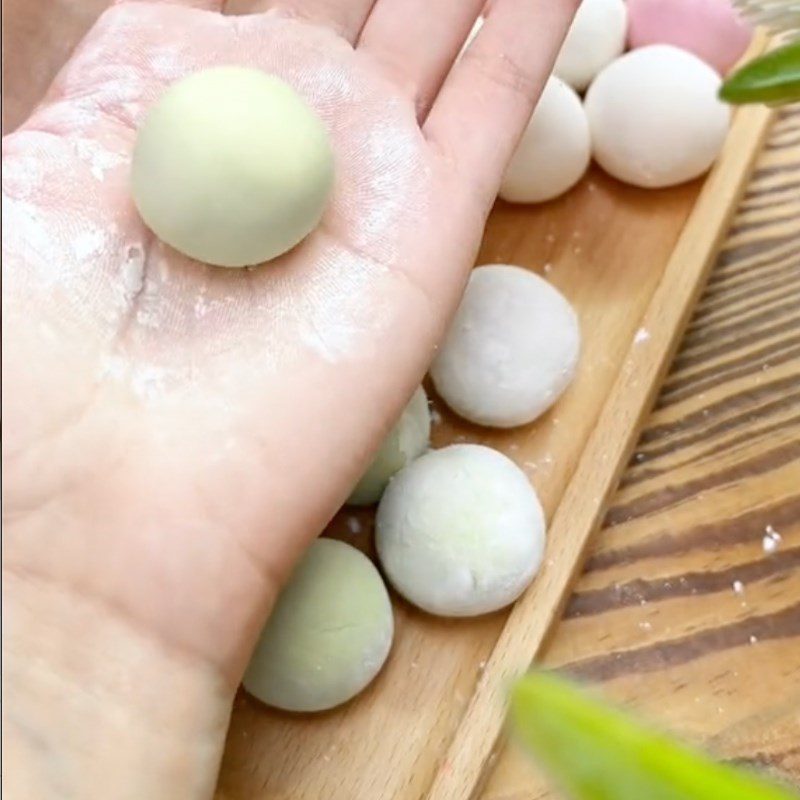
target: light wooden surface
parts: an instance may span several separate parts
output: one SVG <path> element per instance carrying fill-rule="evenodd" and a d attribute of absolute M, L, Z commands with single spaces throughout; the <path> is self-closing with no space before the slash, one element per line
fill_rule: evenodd
<path fill-rule="evenodd" d="M 773 131 L 653 413 L 649 417 L 599 535 L 594 539 L 586 568 L 544 655 L 544 662 L 602 686 L 608 696 L 728 758 L 772 769 L 800 786 L 800 109 L 783 113 Z M 554 797 L 526 758 L 512 748 L 503 751 L 481 797 L 485 800 L 540 800 Z M 764 537 L 773 529 L 782 537 L 773 553 L 764 550 Z"/>
<path fill-rule="evenodd" d="M 345 707 L 323 716 L 303 717 L 277 714 L 242 694 L 236 703 L 218 796 L 232 800 L 251 798 L 401 799 L 466 800 L 479 782 L 502 724 L 504 679 L 529 665 L 561 602 L 585 544 L 628 453 L 638 420 L 650 401 L 679 331 L 687 316 L 766 126 L 767 113 L 753 108 L 740 114 L 718 168 L 700 197 L 698 184 L 655 193 L 624 187 L 596 171 L 563 201 L 538 208 L 499 206 L 489 224 L 479 263 L 508 260 L 543 272 L 576 306 L 585 336 L 580 371 L 572 387 L 550 415 L 531 426 L 511 432 L 487 432 L 461 423 L 445 413 L 433 436 L 437 445 L 464 439 L 488 443 L 505 451 L 529 473 L 551 518 L 567 492 L 552 524 L 546 564 L 531 592 L 512 612 L 469 621 L 435 620 L 396 601 L 397 629 L 395 648 L 386 669 L 370 690 Z M 371 514 L 341 514 L 330 533 L 370 548 Z"/>
<path fill-rule="evenodd" d="M 588 568 L 546 653 L 546 661 L 605 684 L 610 694 L 735 758 L 768 765 L 800 777 L 800 645 L 798 425 L 800 334 L 797 321 L 800 250 L 797 226 L 800 185 L 800 125 L 795 117 L 778 128 L 681 354 L 592 553 Z M 432 620 L 398 604 L 398 641 L 389 670 L 362 700 L 314 722 L 278 716 L 240 697 L 222 775 L 220 798 L 418 798 L 435 786 L 440 797 L 463 796 L 472 779 L 454 771 L 445 755 L 450 750 L 470 764 L 469 754 L 493 738 L 465 736 L 465 710 L 506 620 L 503 614 L 468 624 Z M 552 513 L 600 413 L 600 399 L 610 391 L 698 191 L 697 185 L 651 194 L 621 187 L 595 173 L 576 194 L 544 210 L 501 208 L 492 220 L 481 259 L 518 261 L 545 273 L 578 304 L 588 341 L 583 373 L 557 411 L 528 432 L 491 435 L 444 420 L 435 432 L 438 445 L 460 436 L 500 446 L 528 470 Z M 13 126 L 30 107 L 89 20 L 109 0 L 50 0 L 49 15 L 67 19 L 54 39 L 45 25 L 23 30 L 6 15 L 2 41 L 35 66 L 22 83 L 30 91 L 4 104 L 4 123 Z M 550 796 L 533 769 L 517 752 L 503 751 L 483 795 L 488 800 L 526 800 Z M 341 515 L 332 532 L 368 547 L 370 515 Z M 769 524 L 782 533 L 781 547 L 771 559 L 759 552 L 761 532 Z M 541 631 L 519 628 L 534 650 Z M 27 0 L 3 0 L 3 11 L 26 7 Z M 743 582 L 743 595 L 732 591 L 736 580 Z M 670 344 L 655 339 L 662 353 Z"/>

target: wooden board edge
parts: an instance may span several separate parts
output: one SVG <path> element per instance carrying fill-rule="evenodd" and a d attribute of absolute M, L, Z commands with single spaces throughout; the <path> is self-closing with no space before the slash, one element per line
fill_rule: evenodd
<path fill-rule="evenodd" d="M 468 800 L 478 790 L 491 765 L 504 724 L 508 684 L 534 662 L 552 625 L 557 620 L 582 565 L 589 540 L 601 524 L 608 503 L 631 456 L 643 418 L 651 408 L 698 297 L 705 284 L 720 243 L 742 195 L 774 115 L 770 108 L 755 106 L 738 110 L 724 149 L 695 204 L 640 324 L 648 338 L 632 344 L 551 522 L 548 551 L 548 565 L 531 588 L 511 610 L 426 796 L 426 800 Z"/>

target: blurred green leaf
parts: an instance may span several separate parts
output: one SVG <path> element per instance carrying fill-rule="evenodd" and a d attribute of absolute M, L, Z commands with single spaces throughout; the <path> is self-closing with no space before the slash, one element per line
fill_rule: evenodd
<path fill-rule="evenodd" d="M 741 67 L 724 82 L 720 91 L 720 96 L 724 101 L 734 104 L 760 103 L 779 104 L 800 100 L 800 40 L 771 51 Z"/>
<path fill-rule="evenodd" d="M 532 673 L 520 681 L 513 691 L 511 708 L 512 720 L 518 736 L 559 784 L 576 800 L 798 800 L 798 796 L 748 771 L 717 763 L 688 747 L 638 725 L 621 712 L 607 707 L 567 681 L 549 673 Z"/>

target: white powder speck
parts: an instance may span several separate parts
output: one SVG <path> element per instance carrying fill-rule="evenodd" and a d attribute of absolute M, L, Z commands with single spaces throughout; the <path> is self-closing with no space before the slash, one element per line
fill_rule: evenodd
<path fill-rule="evenodd" d="M 121 272 L 122 284 L 124 293 L 127 299 L 132 298 L 142 290 L 144 279 L 144 250 L 142 246 L 138 244 L 127 246 Z"/>
<path fill-rule="evenodd" d="M 146 307 L 138 310 L 136 314 L 136 322 L 143 327 L 155 330 L 160 327 L 161 317 L 160 311 L 156 308 L 152 307 Z"/>
<path fill-rule="evenodd" d="M 145 366 L 140 368 L 133 373 L 131 383 L 133 389 L 138 396 L 143 399 L 154 399 L 165 390 L 165 380 L 166 372 L 163 368 Z"/>
<path fill-rule="evenodd" d="M 647 341 L 651 338 L 650 332 L 646 328 L 642 327 L 637 330 L 634 339 L 634 344 L 641 344 Z"/>
<path fill-rule="evenodd" d="M 754 635 L 750 635 L 749 640 L 750 644 L 753 645 L 757 643 L 759 639 Z"/>
<path fill-rule="evenodd" d="M 350 533 L 354 535 L 359 534 L 362 530 L 362 525 L 359 519 L 354 516 L 350 516 L 347 520 L 347 526 Z"/>
<path fill-rule="evenodd" d="M 110 379 L 128 384 L 133 392 L 140 398 L 145 400 L 154 398 L 165 390 L 165 381 L 168 375 L 167 369 L 151 366 L 133 366 L 125 360 L 119 356 L 109 356 L 104 362 L 99 375 L 100 379 Z"/>
<path fill-rule="evenodd" d="M 545 274 L 549 274 L 553 271 L 553 267 L 552 263 L 548 262 L 543 266 L 543 270 Z"/>
<path fill-rule="evenodd" d="M 652 624 L 648 621 L 645 621 L 638 623 L 638 627 L 643 630 L 651 630 L 652 628 Z"/>
<path fill-rule="evenodd" d="M 76 152 L 79 158 L 89 166 L 91 174 L 99 181 L 103 181 L 107 171 L 123 163 L 126 160 L 121 155 L 105 149 L 96 142 L 89 139 L 80 138 L 76 141 L 75 146 Z"/>
<path fill-rule="evenodd" d="M 766 534 L 762 540 L 762 546 L 765 553 L 770 554 L 776 552 L 782 541 L 782 536 L 770 524 L 766 528 Z"/>
<path fill-rule="evenodd" d="M 733 591 L 738 595 L 742 595 L 744 592 L 744 584 L 738 580 L 733 581 Z"/>
<path fill-rule="evenodd" d="M 433 426 L 437 426 L 441 424 L 443 420 L 442 416 L 440 412 L 434 408 L 430 412 L 431 422 Z"/>
<path fill-rule="evenodd" d="M 185 60 L 175 47 L 169 47 L 150 55 L 148 61 L 148 66 L 157 78 L 167 83 L 172 82 L 183 75 L 185 71 Z"/>
<path fill-rule="evenodd" d="M 194 312 L 196 318 L 200 319 L 205 316 L 209 309 L 209 305 L 204 295 L 200 294 L 197 298 L 194 305 Z"/>
<path fill-rule="evenodd" d="M 643 463 L 646 459 L 646 455 L 643 453 L 639 452 L 634 455 L 634 459 L 636 463 Z"/>
<path fill-rule="evenodd" d="M 83 261 L 99 254 L 102 250 L 106 242 L 106 236 L 105 232 L 99 229 L 86 231 L 74 237 L 72 243 L 73 253 L 78 260 Z"/>

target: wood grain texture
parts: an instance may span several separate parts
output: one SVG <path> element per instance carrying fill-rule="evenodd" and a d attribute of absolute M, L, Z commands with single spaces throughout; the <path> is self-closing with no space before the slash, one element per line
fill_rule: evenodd
<path fill-rule="evenodd" d="M 640 334 L 634 340 L 586 443 L 576 470 L 563 495 L 549 529 L 548 555 L 554 564 L 513 608 L 445 759 L 446 769 L 439 771 L 428 796 L 430 800 L 467 800 L 481 778 L 505 719 L 504 699 L 509 682 L 536 658 L 582 562 L 584 550 L 602 520 L 603 511 L 633 447 L 643 414 L 649 409 L 706 276 L 716 249 L 739 197 L 755 152 L 752 145 L 765 134 L 769 114 L 762 108 L 743 109 L 728 140 L 726 152 L 705 185 L 641 320 Z"/>
<path fill-rule="evenodd" d="M 585 336 L 581 366 L 575 382 L 551 414 L 533 425 L 510 432 L 485 431 L 455 420 L 438 403 L 434 444 L 468 440 L 490 444 L 506 452 L 532 477 L 550 517 L 555 513 L 545 565 L 532 590 L 513 611 L 468 621 L 436 620 L 395 601 L 397 639 L 386 670 L 366 693 L 340 710 L 308 718 L 275 713 L 242 694 L 236 703 L 219 785 L 219 798 L 315 798 L 358 800 L 431 797 L 440 800 L 469 797 L 480 778 L 502 724 L 505 678 L 529 665 L 560 606 L 586 542 L 632 446 L 638 420 L 650 400 L 709 265 L 716 244 L 733 209 L 769 118 L 762 108 L 741 112 L 719 166 L 703 191 L 698 183 L 655 193 L 624 186 L 595 171 L 568 197 L 543 207 L 513 207 L 499 204 L 489 223 L 479 263 L 512 262 L 542 272 L 569 297 L 577 309 Z M 370 513 L 342 513 L 328 532 L 370 549 L 372 518 Z M 643 325 L 648 329 L 646 342 L 636 333 Z"/>
<path fill-rule="evenodd" d="M 592 548 L 583 574 L 544 655 L 545 663 L 601 686 L 607 695 L 729 759 L 771 769 L 800 786 L 800 109 L 783 112 L 772 132 L 684 340 Z M 555 797 L 524 755 L 511 746 L 504 750 L 481 796 L 485 800 L 541 800 Z M 763 542 L 777 531 L 774 552 Z"/>
<path fill-rule="evenodd" d="M 546 659 L 590 680 L 603 681 L 616 696 L 711 744 L 724 755 L 800 775 L 797 687 L 798 556 L 797 425 L 799 329 L 791 323 L 798 284 L 797 198 L 800 193 L 800 126 L 790 121 L 777 129 L 716 271 L 670 380 L 606 522 L 606 526 Z M 398 639 L 390 666 L 367 695 L 338 712 L 310 720 L 277 715 L 241 696 L 237 703 L 218 796 L 226 798 L 418 798 L 433 785 L 438 797 L 465 797 L 489 751 L 500 705 L 469 702 L 477 686 L 496 686 L 477 697 L 492 700 L 502 682 L 486 663 L 507 626 L 505 614 L 467 623 L 430 619 L 397 602 Z M 619 372 L 700 189 L 696 184 L 654 194 L 624 187 L 595 172 L 569 197 L 540 209 L 499 206 L 487 231 L 480 262 L 514 261 L 546 274 L 577 305 L 587 338 L 582 369 L 574 387 L 546 420 L 519 432 L 491 433 L 460 424 L 445 413 L 434 434 L 437 445 L 462 438 L 497 445 L 529 472 L 552 515 L 573 473 Z M 106 0 L 4 0 L 4 128 L 11 128 L 25 115 Z M 549 796 L 525 760 L 509 750 L 485 792 L 490 800 L 518 800 Z M 341 514 L 330 533 L 370 547 L 371 515 Z M 524 645 L 515 655 L 534 649 L 559 605 L 553 602 L 532 629 L 519 625 Z M 779 557 L 762 558 L 757 548 L 762 529 L 771 524 L 784 535 Z M 564 591 L 571 567 L 556 569 L 548 563 L 550 601 Z M 603 492 L 613 484 L 605 463 L 626 449 L 624 441 L 600 456 Z M 473 727 L 487 716 L 492 725 L 473 740 L 466 725 L 474 708 Z M 444 755 L 448 750 L 471 767 L 461 776 Z M 733 599 L 725 584 L 738 579 L 747 588 Z M 596 517 L 601 506 L 592 496 L 587 514 Z M 686 250 L 685 259 L 696 266 L 704 257 Z M 671 343 L 655 338 L 663 356 Z M 42 25 L 59 14 L 59 27 Z M 657 356 L 646 375 L 657 376 Z"/>

